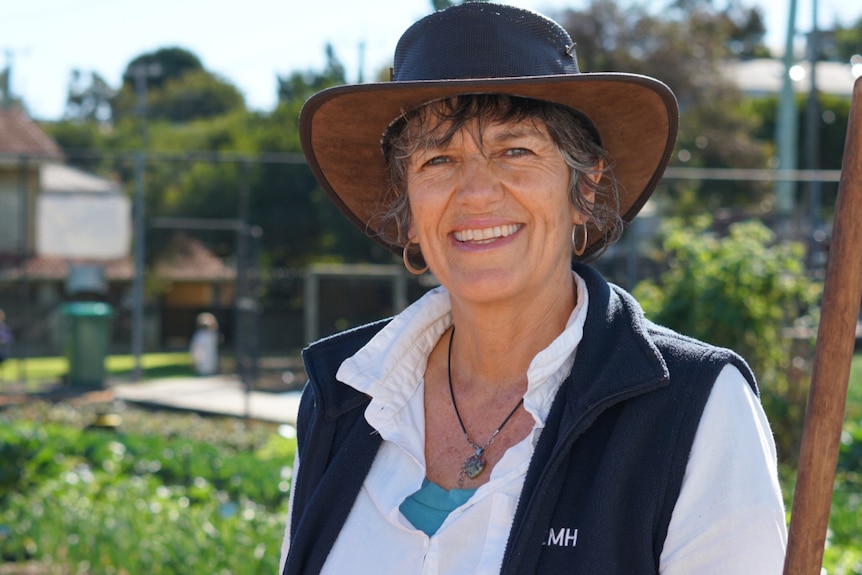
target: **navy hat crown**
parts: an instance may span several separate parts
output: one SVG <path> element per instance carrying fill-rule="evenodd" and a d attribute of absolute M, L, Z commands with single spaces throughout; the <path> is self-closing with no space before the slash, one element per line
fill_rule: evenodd
<path fill-rule="evenodd" d="M 478 2 L 468 2 L 429 15 L 412 25 L 402 36 L 396 47 L 392 80 L 399 81 L 445 80 L 488 78 L 507 78 L 575 74 L 579 73 L 573 42 L 567 32 L 555 22 L 539 14 L 516 7 Z"/>

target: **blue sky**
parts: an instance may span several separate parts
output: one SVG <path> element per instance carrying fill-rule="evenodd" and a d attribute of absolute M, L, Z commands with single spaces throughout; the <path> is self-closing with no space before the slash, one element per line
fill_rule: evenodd
<path fill-rule="evenodd" d="M 361 60 L 367 77 L 389 62 L 396 40 L 407 26 L 430 11 L 431 0 L 247 0 L 228 2 L 224 0 L 4 0 L 0 5 L 0 67 L 11 59 L 13 67 L 12 90 L 23 98 L 36 119 L 56 119 L 62 114 L 71 70 L 97 71 L 113 86 L 118 86 L 125 66 L 134 56 L 166 46 L 181 46 L 197 54 L 207 68 L 227 78 L 245 94 L 247 103 L 254 109 L 269 110 L 275 104 L 276 76 L 296 70 L 319 69 L 323 64 L 325 43 L 330 42 L 347 68 L 350 81 L 357 79 Z M 822 28 L 836 21 L 849 25 L 862 15 L 862 3 L 857 0 L 797 0 L 797 29 L 810 30 L 812 6 L 818 4 L 818 23 Z M 783 48 L 790 0 L 742 0 L 745 5 L 760 5 L 766 13 L 769 46 Z M 550 15 L 567 7 L 582 8 L 586 0 L 509 0 L 509 3 Z"/>

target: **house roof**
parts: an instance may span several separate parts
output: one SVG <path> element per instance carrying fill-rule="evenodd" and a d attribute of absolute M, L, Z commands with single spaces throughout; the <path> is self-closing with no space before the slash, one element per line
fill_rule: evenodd
<path fill-rule="evenodd" d="M 54 162 L 41 165 L 40 170 L 40 180 L 42 193 L 121 193 L 121 186 L 112 180 L 94 175 L 74 167 Z"/>
<path fill-rule="evenodd" d="M 59 256 L 33 256 L 22 259 L 13 255 L 8 255 L 0 259 L 0 280 L 14 281 L 26 278 L 31 281 L 64 281 L 68 277 L 70 268 L 77 265 L 97 265 L 103 267 L 105 279 L 109 281 L 130 281 L 134 276 L 134 269 L 131 259 L 127 257 L 105 260 L 66 258 Z"/>
<path fill-rule="evenodd" d="M 31 156 L 42 159 L 59 160 L 63 157 L 61 149 L 51 138 L 46 135 L 36 123 L 31 120 L 20 107 L 0 108 L 0 156 L 7 155 L 22 155 Z"/>
<path fill-rule="evenodd" d="M 27 260 L 25 267 L 28 277 L 44 279 L 65 279 L 68 275 L 70 268 L 75 265 L 98 265 L 104 268 L 105 279 L 109 281 L 115 281 L 130 280 L 134 275 L 134 270 L 131 259 L 127 257 L 108 260 L 70 259 L 54 256 L 36 256 Z"/>
<path fill-rule="evenodd" d="M 175 237 L 168 250 L 160 254 L 154 267 L 154 273 L 159 278 L 176 282 L 232 280 L 236 277 L 234 269 L 227 265 L 198 239 L 182 234 Z"/>
<path fill-rule="evenodd" d="M 71 268 L 75 266 L 102 266 L 105 280 L 111 282 L 132 280 L 135 272 L 132 258 L 128 257 L 109 259 L 79 258 L 67 258 L 60 256 L 46 256 L 42 255 L 23 258 L 14 254 L 0 254 L 0 282 L 21 280 L 25 278 L 29 281 L 65 281 L 68 277 Z M 195 282 L 232 281 L 236 276 L 234 268 L 227 265 L 198 240 L 187 236 L 179 236 L 171 245 L 170 249 L 160 255 L 152 269 L 148 272 L 163 280 L 175 282 Z"/>

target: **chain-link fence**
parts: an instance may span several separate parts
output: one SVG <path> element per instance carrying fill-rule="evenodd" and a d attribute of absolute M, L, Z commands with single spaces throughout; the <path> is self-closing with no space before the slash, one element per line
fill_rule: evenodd
<path fill-rule="evenodd" d="M 286 237 L 284 250 L 294 249 L 283 226 L 326 226 L 328 221 L 308 212 L 319 207 L 305 197 L 319 192 L 292 190 L 286 178 L 296 178 L 300 169 L 303 185 L 314 187 L 313 178 L 298 154 L 146 154 L 71 153 L 68 159 L 89 175 L 99 172 L 129 204 L 125 217 L 126 235 L 120 234 L 124 255 L 108 261 L 83 255 L 63 257 L 40 251 L 40 239 L 52 220 L 46 216 L 45 192 L 33 167 L 42 165 L 39 157 L 0 157 L 0 304 L 15 335 L 15 356 L 30 357 L 61 354 L 63 340 L 62 305 L 77 299 L 96 299 L 112 305 L 111 353 L 135 353 L 136 333 L 141 341 L 140 352 L 186 350 L 199 312 L 211 312 L 219 321 L 223 354 L 235 360 L 234 369 L 254 380 L 268 357 L 294 358 L 309 341 L 361 323 L 391 315 L 433 286 L 433 278 L 411 276 L 391 257 L 387 265 L 335 267 L 272 265 L 270 237 Z M 781 236 L 809 243 L 811 254 L 822 253 L 828 239 L 828 225 L 823 223 L 840 174 L 836 171 L 706 170 L 670 168 L 656 195 L 660 199 L 665 192 L 661 187 L 696 180 L 770 184 L 780 181 L 798 181 L 795 212 L 782 215 L 766 210 L 766 217 Z M 635 220 L 621 240 L 595 264 L 610 279 L 630 289 L 641 278 L 655 273 L 657 264 L 647 251 L 661 220 L 658 211 L 648 209 Z M 69 280 L 80 267 L 96 267 L 104 281 L 99 290 L 72 291 Z M 108 193 L 70 185 L 54 192 L 62 195 L 69 214 L 77 201 Z M 111 223 L 97 221 L 70 227 L 68 242 L 74 243 L 87 235 L 87 226 Z M 203 200 L 183 205 L 178 196 L 199 190 Z M 143 242 L 144 266 L 136 263 L 136 243 Z M 812 274 L 822 267 L 825 258 L 811 256 Z M 809 202 L 816 181 L 819 206 Z M 270 211 L 283 215 L 268 219 L 260 217 Z M 332 251 L 326 258 L 335 262 L 341 254 Z"/>

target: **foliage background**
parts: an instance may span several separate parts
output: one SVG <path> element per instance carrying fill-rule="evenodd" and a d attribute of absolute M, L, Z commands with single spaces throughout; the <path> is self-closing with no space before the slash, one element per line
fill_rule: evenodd
<path fill-rule="evenodd" d="M 772 421 L 781 459 L 793 463 L 798 452 L 807 393 L 806 376 L 812 360 L 814 329 L 817 323 L 819 299 L 822 285 L 811 278 L 804 265 L 804 246 L 798 243 L 776 241 L 775 234 L 759 221 L 751 220 L 731 224 L 723 236 L 709 228 L 712 219 L 705 216 L 689 221 L 667 220 L 662 234 L 663 238 L 655 255 L 662 263 L 664 270 L 657 279 L 647 279 L 638 284 L 633 291 L 649 319 L 687 335 L 736 351 L 748 361 L 758 378 L 763 402 Z"/>
<path fill-rule="evenodd" d="M 165 47 L 137 56 L 128 65 L 122 86 L 113 87 L 97 76 L 78 70 L 71 79 L 65 120 L 43 126 L 60 143 L 70 162 L 126 183 L 131 194 L 133 179 L 130 152 L 143 148 L 148 152 L 146 213 L 150 216 L 233 218 L 240 212 L 240 189 L 248 189 L 248 224 L 262 227 L 264 263 L 269 266 L 302 266 L 313 260 L 392 263 L 392 255 L 368 241 L 342 217 L 321 192 L 301 156 L 297 120 L 302 104 L 314 92 L 349 81 L 334 49 L 327 47 L 324 69 L 295 71 L 278 77 L 279 105 L 270 112 L 248 112 L 241 94 L 223 78 L 205 68 L 198 56 L 180 47 Z M 777 97 L 746 98 L 723 70 L 728 60 L 768 56 L 762 13 L 742 2 L 716 2 L 708 0 L 672 0 L 657 6 L 613 0 L 593 0 L 580 9 L 569 9 L 553 15 L 576 40 L 578 61 L 583 71 L 626 71 L 654 76 L 668 83 L 680 100 L 681 128 L 672 166 L 707 168 L 773 168 Z M 663 215 L 689 215 L 724 210 L 751 217 L 774 218 L 775 203 L 771 184 L 760 182 L 706 180 L 665 180 L 655 197 Z M 849 101 L 820 94 L 818 127 L 821 169 L 838 168 L 843 147 Z M 822 58 L 847 61 L 852 53 L 862 53 L 862 20 L 855 25 L 830 31 L 836 41 L 823 45 Z M 145 115 L 141 111 L 133 73 L 143 66 L 155 66 L 160 72 L 147 79 Z M 234 245 L 213 239 L 218 253 L 231 254 Z M 798 101 L 799 126 L 806 126 L 804 95 Z M 799 157 L 805 166 L 804 136 L 799 138 Z M 153 234 L 148 240 L 157 248 L 164 234 Z M 830 216 L 831 201 L 823 203 L 823 220 Z M 456 2 L 440 0 L 428 5 L 437 8 Z M 388 69 L 377 73 L 380 80 L 388 79 Z M 807 192 L 800 186 L 798 200 Z"/>

